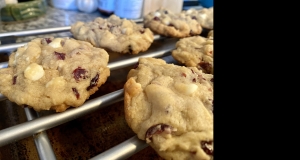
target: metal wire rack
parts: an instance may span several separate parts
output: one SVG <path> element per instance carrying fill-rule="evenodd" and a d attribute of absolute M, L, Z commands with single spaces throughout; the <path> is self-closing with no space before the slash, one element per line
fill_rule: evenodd
<path fill-rule="evenodd" d="M 33 136 L 36 148 L 40 159 L 56 159 L 56 157 L 46 132 L 47 130 L 70 121 L 90 113 L 101 108 L 107 107 L 112 104 L 123 100 L 123 88 L 110 93 L 87 101 L 81 107 L 69 109 L 64 112 L 52 114 L 40 117 L 37 112 L 32 109 L 25 107 L 24 108 L 26 115 L 28 121 L 0 130 L 0 147 L 8 144 L 28 137 Z M 140 140 L 135 136 L 111 148 L 92 158 L 92 160 L 103 159 L 125 159 L 140 151 L 148 146 L 144 141 Z M 125 58 L 110 62 L 108 65 L 111 71 L 126 67 L 137 63 L 140 57 L 158 57 L 163 59 L 168 63 L 175 63 L 175 61 L 170 54 L 175 45 L 173 40 L 169 45 L 136 55 L 131 55 Z M 42 34 L 60 32 L 66 32 L 70 30 L 70 25 L 65 27 L 49 28 L 14 32 L 0 33 L 0 37 L 11 36 L 24 36 Z M 26 44 L 26 43 L 5 44 L 0 46 L 0 52 L 10 52 Z M 8 62 L 0 62 L 0 68 L 4 68 L 8 66 Z M 155 34 L 155 40 L 166 38 Z M 4 100 L 7 98 L 0 93 L 0 101 Z"/>

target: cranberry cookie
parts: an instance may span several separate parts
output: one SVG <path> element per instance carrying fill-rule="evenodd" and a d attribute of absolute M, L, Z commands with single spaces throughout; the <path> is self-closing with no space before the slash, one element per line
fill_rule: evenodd
<path fill-rule="evenodd" d="M 124 86 L 124 100 L 125 118 L 129 126 L 137 135 L 139 139 L 144 140 L 163 158 L 167 160 L 181 160 L 185 159 L 206 160 L 212 160 L 213 156 L 213 75 L 204 73 L 195 67 L 189 67 L 179 66 L 172 64 L 168 64 L 161 59 L 149 58 L 140 58 L 139 63 L 136 69 L 132 69 L 128 74 L 128 79 Z"/>
<path fill-rule="evenodd" d="M 178 61 L 179 63 L 183 64 L 188 67 L 196 67 L 206 73 L 213 74 L 213 39 L 211 38 L 207 38 L 200 36 L 195 36 L 193 37 L 189 37 L 180 39 L 176 44 L 176 49 L 172 51 L 172 55 L 174 59 Z"/>
<path fill-rule="evenodd" d="M 110 74 L 110 70 L 107 66 L 109 57 L 108 53 L 103 49 L 93 47 L 90 43 L 69 38 L 37 38 L 28 43 L 24 46 L 17 49 L 17 51 L 12 53 L 9 58 L 8 68 L 0 69 L 0 93 L 7 97 L 11 101 L 16 103 L 19 105 L 27 105 L 37 111 L 46 110 L 54 110 L 57 112 L 61 112 L 70 107 L 79 107 L 88 99 L 91 94 L 95 93 L 98 89 L 107 79 Z"/>
<path fill-rule="evenodd" d="M 191 18 L 191 17 L 181 13 L 174 13 L 169 10 L 165 9 L 158 9 L 158 10 L 151 12 L 144 16 L 144 26 L 149 28 L 154 32 L 163 36 L 179 38 L 187 37 L 195 35 L 199 35 L 202 31 L 202 28 L 200 24 L 195 20 Z"/>
<path fill-rule="evenodd" d="M 193 8 L 189 9 L 185 11 L 183 11 L 184 15 L 185 13 L 186 15 L 191 17 L 191 18 L 196 20 L 202 27 L 202 28 L 209 29 L 213 29 L 213 7 L 209 8 L 204 8 L 200 10 L 197 10 Z"/>
<path fill-rule="evenodd" d="M 153 34 L 149 28 L 145 28 L 141 25 L 139 25 L 134 22 L 130 20 L 125 19 L 121 19 L 115 15 L 111 15 L 109 18 L 105 19 L 98 17 L 94 21 L 86 23 L 78 21 L 71 26 L 71 32 L 75 38 L 80 40 L 87 41 L 91 43 L 96 47 L 100 47 L 106 49 L 116 52 L 126 54 L 137 54 L 140 52 L 146 51 L 150 46 L 153 42 L 154 38 Z"/>

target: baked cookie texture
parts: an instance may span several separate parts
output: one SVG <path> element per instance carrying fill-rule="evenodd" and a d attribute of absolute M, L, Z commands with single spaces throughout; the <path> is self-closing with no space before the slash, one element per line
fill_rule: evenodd
<path fill-rule="evenodd" d="M 71 32 L 76 39 L 86 41 L 91 43 L 96 47 L 107 49 L 112 51 L 124 54 L 137 54 L 141 52 L 146 51 L 150 46 L 154 40 L 154 37 L 152 32 L 149 28 L 145 28 L 141 25 L 139 25 L 132 21 L 131 20 L 123 19 L 115 15 L 111 15 L 110 17 L 106 19 L 99 17 L 95 19 L 91 22 L 86 23 L 79 21 L 71 25 Z"/>
<path fill-rule="evenodd" d="M 103 49 L 93 47 L 90 43 L 73 39 L 68 37 L 60 38 L 48 37 L 50 38 L 37 38 L 28 43 L 24 46 L 20 47 L 9 56 L 8 68 L 0 69 L 0 93 L 7 97 L 11 101 L 19 105 L 27 105 L 37 111 L 46 110 L 54 110 L 57 112 L 62 112 L 71 107 L 79 107 L 88 99 L 91 94 L 95 93 L 98 89 L 107 79 L 110 74 L 110 70 L 107 66 L 109 57 L 108 53 Z"/>
<path fill-rule="evenodd" d="M 212 39 L 213 39 L 214 34 L 213 36 L 213 30 L 210 30 L 207 36 L 207 38 Z"/>
<path fill-rule="evenodd" d="M 163 158 L 167 160 L 189 160 L 193 159 L 202 160 L 213 160 L 213 75 L 204 73 L 195 67 L 189 67 L 179 66 L 172 64 L 168 64 L 161 59 L 151 58 L 140 58 L 137 68 L 129 70 L 127 81 L 124 86 L 124 100 L 125 118 L 129 126 L 137 135 L 139 139 L 144 140 Z"/>
<path fill-rule="evenodd" d="M 191 18 L 196 20 L 202 27 L 202 28 L 209 29 L 213 29 L 213 7 L 209 7 L 211 8 L 205 8 L 198 10 L 194 8 L 189 9 L 185 11 L 181 11 L 188 16 L 192 17 Z"/>
<path fill-rule="evenodd" d="M 180 38 L 198 35 L 202 32 L 202 28 L 200 24 L 195 20 L 185 14 L 181 13 L 174 13 L 167 9 L 162 9 L 162 8 L 155 11 L 151 12 L 144 16 L 144 26 L 150 28 L 153 32 L 164 36 L 171 37 Z"/>
<path fill-rule="evenodd" d="M 172 57 L 180 63 L 183 64 L 188 67 L 196 67 L 204 72 L 209 74 L 213 74 L 213 37 L 209 36 L 211 38 L 207 38 L 200 36 L 192 36 L 194 37 L 189 37 L 180 39 L 176 44 L 176 48 L 172 52 Z"/>

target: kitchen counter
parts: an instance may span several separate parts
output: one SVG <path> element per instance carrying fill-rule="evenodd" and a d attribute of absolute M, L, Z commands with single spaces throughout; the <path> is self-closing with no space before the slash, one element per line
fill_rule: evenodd
<path fill-rule="evenodd" d="M 103 15 L 97 10 L 95 12 L 91 13 L 86 13 L 78 11 L 58 9 L 48 5 L 47 9 L 46 14 L 40 17 L 33 19 L 21 22 L 0 22 L 0 33 L 4 33 L 8 32 L 19 31 L 37 29 L 49 28 L 58 27 L 70 26 L 72 24 L 78 21 L 88 22 L 93 20 L 97 17 L 108 17 Z M 58 37 L 71 36 L 73 35 L 69 32 L 58 32 L 60 33 L 55 33 L 39 35 L 31 36 L 19 37 L 15 37 L 9 38 L 11 44 L 11 41 L 18 43 L 21 42 L 27 42 L 37 37 L 42 37 L 51 36 Z M 5 44 L 5 41 L 1 40 L 4 42 L 0 43 L 1 44 Z"/>

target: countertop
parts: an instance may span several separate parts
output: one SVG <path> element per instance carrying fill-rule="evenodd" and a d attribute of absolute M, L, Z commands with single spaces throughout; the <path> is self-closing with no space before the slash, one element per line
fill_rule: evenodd
<path fill-rule="evenodd" d="M 46 14 L 40 17 L 33 19 L 21 22 L 8 22 L 10 23 L 0 21 L 0 33 L 4 33 L 8 32 L 19 31 L 37 29 L 49 28 L 58 27 L 70 26 L 72 24 L 78 21 L 88 22 L 93 20 L 97 17 L 108 17 L 104 15 L 102 15 L 97 9 L 95 12 L 91 13 L 85 13 L 80 11 L 70 10 L 66 10 L 55 8 L 49 5 L 48 5 L 47 9 Z M 23 42 L 27 42 L 37 37 L 42 37 L 51 36 L 58 37 L 71 36 L 73 35 L 69 32 L 58 32 L 60 33 L 55 33 L 39 35 L 32 36 L 18 37 L 13 37 L 13 40 L 10 39 L 10 41 L 15 41 L 16 43 Z M 4 44 L 6 43 L 1 42 L 0 44 Z"/>

